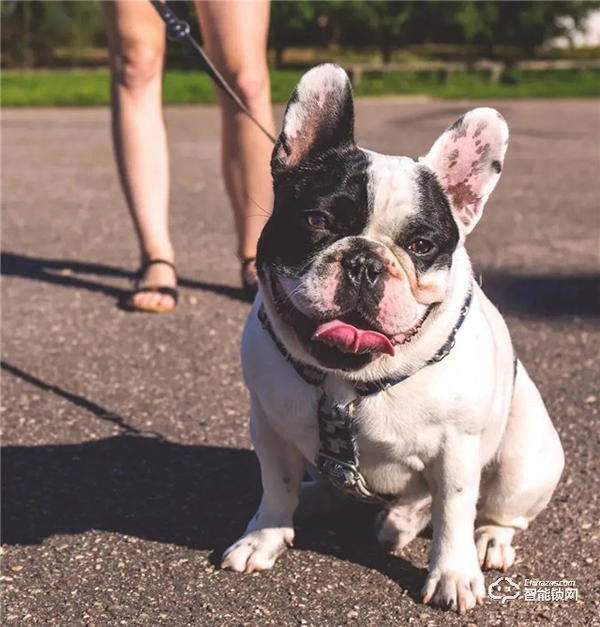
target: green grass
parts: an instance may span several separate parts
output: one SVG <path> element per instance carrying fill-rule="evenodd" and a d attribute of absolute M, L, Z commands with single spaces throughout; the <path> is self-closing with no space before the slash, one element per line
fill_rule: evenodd
<path fill-rule="evenodd" d="M 600 70 L 530 72 L 506 70 L 498 84 L 491 84 L 485 73 L 456 72 L 446 81 L 437 73 L 364 73 L 361 84 L 355 88 L 356 96 L 374 96 L 396 94 L 425 94 L 442 98 L 464 98 L 589 97 L 600 97 Z M 3 107 L 42 106 L 100 106 L 109 104 L 109 77 L 107 71 L 86 71 L 14 72 L 4 71 L 0 76 L 0 101 Z M 208 77 L 204 73 L 170 70 L 165 74 L 164 91 L 165 104 L 185 104 L 214 103 L 215 97 Z M 272 71 L 272 93 L 274 102 L 286 102 L 302 72 L 298 70 Z"/>
<path fill-rule="evenodd" d="M 506 70 L 498 83 L 493 85 L 485 72 L 455 72 L 446 82 L 436 73 L 373 73 L 365 75 L 357 92 L 361 95 L 409 94 L 427 94 L 435 97 L 453 99 L 528 98 L 586 97 L 600 97 L 600 70 L 527 72 L 516 70 Z"/>

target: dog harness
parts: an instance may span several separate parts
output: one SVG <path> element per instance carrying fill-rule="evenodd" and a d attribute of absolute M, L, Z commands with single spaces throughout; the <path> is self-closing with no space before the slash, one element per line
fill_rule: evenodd
<path fill-rule="evenodd" d="M 436 353 L 420 367 L 410 374 L 373 381 L 353 383 L 357 396 L 349 403 L 336 403 L 322 387 L 328 373 L 313 366 L 304 364 L 292 357 L 274 331 L 263 305 L 259 308 L 258 315 L 259 320 L 281 354 L 293 367 L 301 378 L 309 384 L 320 388 L 321 394 L 318 404 L 318 421 L 320 448 L 315 463 L 319 473 L 336 487 L 364 501 L 388 503 L 394 497 L 375 493 L 369 489 L 364 478 L 359 469 L 359 453 L 356 440 L 357 430 L 354 418 L 357 407 L 364 398 L 384 391 L 401 383 L 427 366 L 440 362 L 449 354 L 455 344 L 455 338 L 469 311 L 472 299 L 472 291 L 469 291 L 456 323 L 446 341 Z"/>

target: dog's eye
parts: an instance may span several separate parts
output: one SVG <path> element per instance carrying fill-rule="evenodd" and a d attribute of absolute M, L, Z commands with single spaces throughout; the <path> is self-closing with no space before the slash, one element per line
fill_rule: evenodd
<path fill-rule="evenodd" d="M 423 255 L 429 253 L 433 248 L 433 243 L 425 239 L 419 238 L 411 243 L 408 247 L 410 251 L 418 255 Z"/>
<path fill-rule="evenodd" d="M 310 212 L 306 214 L 307 223 L 313 228 L 318 229 L 326 229 L 328 226 L 328 222 L 327 217 L 323 214 L 319 212 Z"/>

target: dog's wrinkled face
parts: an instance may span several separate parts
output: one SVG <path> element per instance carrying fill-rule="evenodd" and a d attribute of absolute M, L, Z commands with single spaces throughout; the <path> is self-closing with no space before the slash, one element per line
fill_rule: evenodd
<path fill-rule="evenodd" d="M 450 283 L 453 255 L 480 217 L 483 206 L 499 177 L 509 134 L 502 116 L 490 109 L 476 109 L 459 120 L 439 138 L 427 156 L 418 161 L 404 157 L 385 156 L 361 149 L 354 143 L 354 120 L 351 88 L 344 70 L 329 63 L 309 71 L 298 84 L 287 107 L 282 132 L 273 154 L 272 165 L 275 193 L 274 211 L 261 236 L 258 252 L 258 268 L 264 296 L 271 299 L 282 320 L 293 328 L 304 350 L 325 367 L 353 371 L 384 355 L 394 356 L 397 348 L 414 337 L 437 304 L 444 302 Z"/>

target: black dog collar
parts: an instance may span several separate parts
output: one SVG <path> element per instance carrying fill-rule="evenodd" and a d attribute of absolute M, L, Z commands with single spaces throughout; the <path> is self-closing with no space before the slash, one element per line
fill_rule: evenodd
<path fill-rule="evenodd" d="M 348 403 L 335 403 L 322 388 L 327 373 L 315 367 L 307 365 L 293 358 L 274 332 L 263 305 L 259 308 L 258 315 L 259 320 L 284 358 L 291 364 L 302 379 L 311 385 L 321 388 L 321 395 L 318 408 L 318 420 L 320 443 L 320 448 L 315 464 L 320 473 L 337 487 L 363 500 L 388 503 L 391 497 L 376 494 L 369 489 L 363 476 L 358 469 L 359 454 L 356 442 L 356 429 L 354 418 L 357 406 L 363 398 L 383 391 L 404 381 L 425 367 L 441 361 L 448 355 L 455 344 L 455 338 L 469 311 L 472 300 L 472 290 L 470 290 L 465 300 L 457 321 L 446 341 L 436 353 L 420 367 L 410 374 L 368 382 L 354 382 L 354 388 L 358 396 Z"/>

